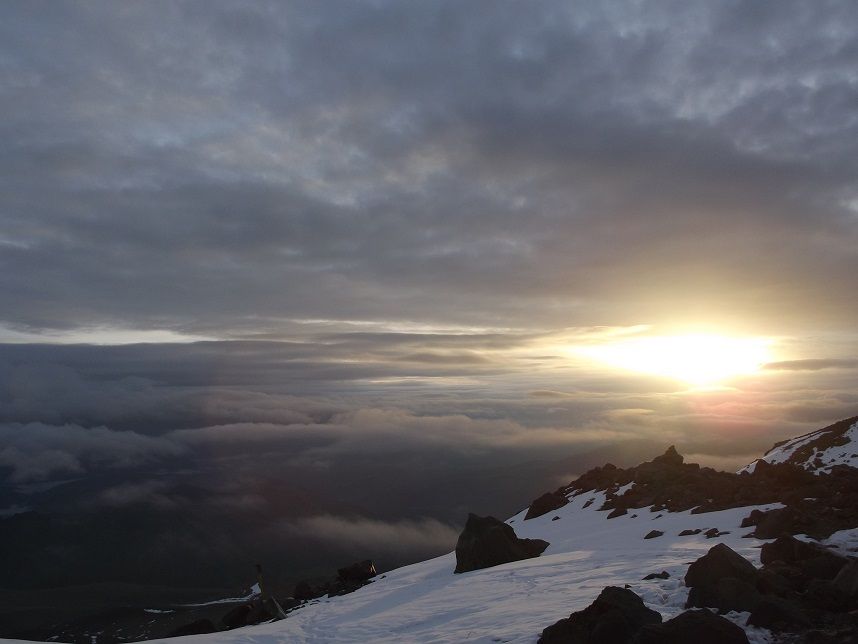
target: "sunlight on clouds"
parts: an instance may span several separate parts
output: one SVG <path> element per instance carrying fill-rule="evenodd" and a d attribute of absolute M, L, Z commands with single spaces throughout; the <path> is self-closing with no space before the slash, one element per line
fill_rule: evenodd
<path fill-rule="evenodd" d="M 638 337 L 611 343 L 570 348 L 573 354 L 586 357 L 616 368 L 672 378 L 697 386 L 711 385 L 736 376 L 752 374 L 758 372 L 764 364 L 772 360 L 771 339 L 752 337 L 741 338 L 709 334 L 686 334 L 688 335 Z"/>

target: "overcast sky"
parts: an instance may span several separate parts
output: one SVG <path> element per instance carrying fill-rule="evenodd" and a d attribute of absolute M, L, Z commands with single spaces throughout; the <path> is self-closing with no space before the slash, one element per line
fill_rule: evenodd
<path fill-rule="evenodd" d="M 321 424 L 337 438 L 373 435 L 378 441 L 344 446 L 385 445 L 392 434 L 466 448 L 543 446 L 639 435 L 663 437 L 731 466 L 766 444 L 856 412 L 858 281 L 858 4 L 850 1 L 479 2 L 75 2 L 12 0 L 0 4 L 0 336 L 5 343 L 219 341 L 208 345 L 113 347 L 4 346 L 0 351 L 5 446 L 0 461 L 18 481 L 84 470 L 101 458 L 72 432 L 133 430 L 138 453 L 171 454 L 189 443 L 171 431 L 200 431 L 215 424 L 266 423 L 307 432 Z M 576 362 L 562 347 L 634 331 L 668 333 L 697 329 L 775 338 L 776 355 L 764 373 L 732 383 L 730 391 L 689 394 L 681 383 L 607 371 Z M 44 460 L 44 445 L 59 445 L 55 427 L 71 427 L 53 460 Z"/>

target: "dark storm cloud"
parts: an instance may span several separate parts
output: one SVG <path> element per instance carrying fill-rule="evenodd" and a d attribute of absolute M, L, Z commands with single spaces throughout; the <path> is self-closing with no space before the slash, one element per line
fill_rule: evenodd
<path fill-rule="evenodd" d="M 3 105 L 0 307 L 6 326 L 33 331 L 99 326 L 173 330 L 225 337 L 288 332 L 288 319 L 419 320 L 427 323 L 532 327 L 662 320 L 678 314 L 719 316 L 737 308 L 752 327 L 790 315 L 790 324 L 840 327 L 858 313 L 848 293 L 856 273 L 856 140 L 856 7 L 851 3 L 741 3 L 542 3 L 538 9 L 518 3 L 148 3 L 144 4 L 20 2 L 3 5 L 0 83 Z"/>

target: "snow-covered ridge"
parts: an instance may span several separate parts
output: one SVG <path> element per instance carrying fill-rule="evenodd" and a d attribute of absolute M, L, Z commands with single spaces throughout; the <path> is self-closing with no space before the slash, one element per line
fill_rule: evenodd
<path fill-rule="evenodd" d="M 742 468 L 739 472 L 753 473 L 761 460 L 771 464 L 788 463 L 802 467 L 817 474 L 828 473 L 836 466 L 840 465 L 858 468 L 858 417 L 852 417 L 808 434 L 791 439 L 775 445 L 760 459 Z"/>

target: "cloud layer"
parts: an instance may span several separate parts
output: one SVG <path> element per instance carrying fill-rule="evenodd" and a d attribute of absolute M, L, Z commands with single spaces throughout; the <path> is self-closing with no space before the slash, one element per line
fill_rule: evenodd
<path fill-rule="evenodd" d="M 858 268 L 855 118 L 858 8 L 846 1 L 812 8 L 801 2 L 542 3 L 538 9 L 516 3 L 372 3 L 276 3 L 262 2 L 148 3 L 129 7 L 106 3 L 6 3 L 2 9 L 0 87 L 3 95 L 0 312 L 7 328 L 31 333 L 98 328 L 157 330 L 221 337 L 289 336 L 298 320 L 361 320 L 450 325 L 538 328 L 593 324 L 720 322 L 771 332 L 848 329 L 858 313 L 851 291 Z"/>

